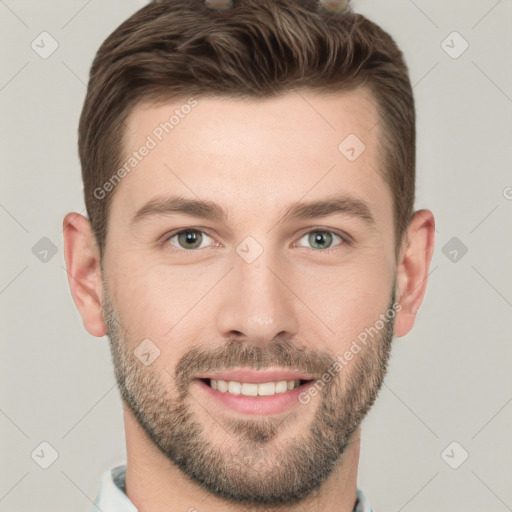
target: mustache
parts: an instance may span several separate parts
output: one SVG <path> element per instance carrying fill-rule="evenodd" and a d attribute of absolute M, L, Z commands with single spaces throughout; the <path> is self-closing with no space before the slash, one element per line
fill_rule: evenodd
<path fill-rule="evenodd" d="M 336 357 L 328 353 L 300 346 L 287 340 L 274 340 L 263 348 L 252 344 L 228 338 L 222 345 L 212 348 L 207 346 L 203 347 L 197 346 L 192 347 L 180 360 L 175 368 L 175 381 L 178 388 L 182 391 L 188 388 L 189 383 L 196 375 L 231 368 L 240 368 L 258 370 L 262 370 L 275 368 L 295 370 L 314 375 L 323 375 L 336 362 Z"/>

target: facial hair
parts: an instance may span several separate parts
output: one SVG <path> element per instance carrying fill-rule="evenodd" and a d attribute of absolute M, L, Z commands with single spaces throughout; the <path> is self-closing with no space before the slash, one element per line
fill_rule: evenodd
<path fill-rule="evenodd" d="M 302 347 L 287 340 L 274 340 L 264 348 L 236 340 L 227 340 L 220 347 L 192 346 L 181 358 L 174 369 L 160 368 L 154 363 L 146 367 L 133 353 L 137 343 L 122 326 L 105 281 L 102 306 L 108 333 L 116 381 L 122 398 L 146 433 L 163 455 L 193 481 L 210 493 L 234 504 L 245 505 L 244 510 L 259 511 L 298 503 L 313 495 L 339 464 L 352 436 L 374 403 L 387 372 L 393 336 L 394 316 L 387 316 L 383 327 L 319 392 L 307 405 L 299 404 L 285 419 L 260 416 L 242 420 L 227 416 L 213 424 L 230 434 L 229 443 L 215 444 L 210 438 L 195 410 L 200 407 L 189 391 L 194 376 L 225 368 L 237 367 L 263 369 L 274 367 L 295 369 L 315 375 L 326 375 L 328 369 L 334 367 L 336 359 L 334 354 Z M 281 439 L 287 423 L 303 421 L 299 407 L 317 407 L 313 419 L 302 431 L 300 437 Z M 395 285 L 393 285 L 388 312 L 395 309 Z"/>

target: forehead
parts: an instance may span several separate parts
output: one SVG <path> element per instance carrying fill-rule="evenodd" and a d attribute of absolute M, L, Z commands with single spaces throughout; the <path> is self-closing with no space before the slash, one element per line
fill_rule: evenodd
<path fill-rule="evenodd" d="M 381 176 L 378 115 L 373 97 L 363 90 L 325 94 L 308 91 L 299 91 L 264 100 L 211 97 L 182 98 L 163 105 L 138 104 L 126 121 L 123 164 L 137 157 L 137 163 L 118 184 L 113 203 L 121 205 L 126 213 L 132 213 L 153 197 L 169 194 L 179 194 L 228 204 L 234 211 L 267 210 L 279 203 L 290 203 L 308 194 L 310 200 L 340 190 L 372 202 L 391 200 L 388 192 L 383 194 L 384 182 Z M 142 158 L 139 149 L 145 146 L 150 148 Z"/>
<path fill-rule="evenodd" d="M 371 145 L 375 134 L 373 129 L 379 118 L 373 96 L 368 91 L 359 89 L 355 91 L 324 94 L 314 91 L 304 90 L 264 99 L 241 99 L 225 97 L 209 97 L 183 98 L 159 105 L 144 102 L 136 105 L 127 119 L 124 140 L 124 148 L 129 151 L 150 135 L 158 145 L 170 145 L 172 141 L 182 143 L 189 139 L 190 144 L 202 144 L 205 150 L 227 157 L 238 156 L 241 149 L 246 160 L 251 157 L 251 149 L 257 143 L 264 144 L 268 150 L 274 150 L 280 144 L 287 143 L 279 148 L 280 157 L 286 156 L 288 148 L 291 157 L 296 146 L 300 145 L 303 139 L 309 139 L 313 144 L 301 147 L 300 157 L 316 156 L 319 150 L 337 148 L 340 138 L 351 133 L 358 135 Z M 176 143 L 175 151 L 181 149 Z"/>

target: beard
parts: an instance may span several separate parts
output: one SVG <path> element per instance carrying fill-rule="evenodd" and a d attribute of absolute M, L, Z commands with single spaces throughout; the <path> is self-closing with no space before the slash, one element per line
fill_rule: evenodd
<path fill-rule="evenodd" d="M 193 346 L 181 358 L 174 369 L 161 368 L 157 373 L 157 363 L 146 367 L 133 353 L 136 343 L 121 325 L 109 292 L 104 281 L 102 308 L 108 334 L 116 381 L 122 398 L 148 436 L 163 455 L 193 481 L 210 493 L 234 504 L 244 505 L 244 510 L 260 511 L 301 502 L 320 488 L 342 459 L 351 438 L 374 403 L 387 372 L 393 336 L 394 316 L 387 316 L 383 327 L 318 393 L 309 403 L 295 406 L 286 417 L 250 415 L 245 419 L 231 415 L 211 415 L 213 427 L 230 437 L 227 442 L 215 443 L 207 436 L 212 427 L 206 428 L 193 407 L 207 410 L 190 392 L 190 387 L 196 375 L 218 370 L 237 367 L 263 369 L 274 367 L 295 369 L 314 375 L 325 375 L 337 360 L 333 353 L 314 350 L 283 340 L 274 340 L 263 348 L 236 340 L 227 340 L 221 347 Z M 293 438 L 287 435 L 287 425 L 297 428 L 305 418 L 304 408 L 316 407 L 313 419 Z M 395 307 L 395 283 L 387 312 Z"/>

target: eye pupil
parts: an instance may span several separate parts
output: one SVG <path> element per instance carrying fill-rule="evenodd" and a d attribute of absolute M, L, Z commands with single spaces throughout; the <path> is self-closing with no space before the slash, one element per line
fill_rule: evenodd
<path fill-rule="evenodd" d="M 187 230 L 187 231 L 180 232 L 178 237 L 181 245 L 182 242 L 186 247 L 188 244 L 188 248 L 190 248 L 190 244 L 191 244 L 195 247 L 200 245 L 201 241 L 200 233 L 196 231 Z"/>
<path fill-rule="evenodd" d="M 330 233 L 326 232 L 320 232 L 316 231 L 318 232 L 312 232 L 309 237 L 309 242 L 313 245 L 318 244 L 323 245 L 327 243 L 328 248 L 331 244 L 332 240 L 332 236 Z M 322 248 L 326 248 L 324 247 L 319 247 Z M 326 239 L 327 237 L 327 241 L 326 243 Z"/>

